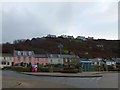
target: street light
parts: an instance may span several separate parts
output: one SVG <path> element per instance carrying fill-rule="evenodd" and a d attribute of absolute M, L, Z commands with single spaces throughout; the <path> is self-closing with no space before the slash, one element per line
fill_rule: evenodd
<path fill-rule="evenodd" d="M 61 64 L 62 62 L 62 50 L 64 46 L 62 46 L 64 45 L 60 43 L 58 46 L 59 50 L 60 48 L 60 52 Z"/>
<path fill-rule="evenodd" d="M 58 46 L 58 47 L 60 50 L 60 57 L 61 57 L 63 46 L 64 45 L 60 43 Z"/>

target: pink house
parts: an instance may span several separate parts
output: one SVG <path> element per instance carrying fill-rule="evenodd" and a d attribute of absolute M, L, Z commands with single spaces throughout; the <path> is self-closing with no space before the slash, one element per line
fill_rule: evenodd
<path fill-rule="evenodd" d="M 35 63 L 42 65 L 46 65 L 48 63 L 47 60 L 47 56 L 45 55 L 36 54 L 35 57 Z"/>
<path fill-rule="evenodd" d="M 33 51 L 14 51 L 14 58 L 13 56 L 14 60 L 13 58 L 14 65 L 18 64 L 19 65 L 24 66 L 30 63 L 33 64 L 35 64 L 35 60 L 34 53 Z"/>
<path fill-rule="evenodd" d="M 47 56 L 45 55 L 36 54 L 35 56 L 34 51 L 14 51 L 14 54 L 13 59 L 14 57 L 13 61 L 14 65 L 25 66 L 29 64 L 33 64 L 31 65 L 35 64 L 39 64 L 44 65 L 48 63 L 47 60 Z"/>

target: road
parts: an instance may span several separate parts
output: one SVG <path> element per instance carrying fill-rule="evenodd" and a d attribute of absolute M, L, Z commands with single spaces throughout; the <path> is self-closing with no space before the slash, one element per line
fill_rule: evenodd
<path fill-rule="evenodd" d="M 37 76 L 33 76 L 21 74 L 13 71 L 9 71 L 7 70 L 2 72 L 2 82 L 3 88 L 118 88 L 118 73 L 103 73 L 103 77 L 98 77 L 86 78 L 82 78 L 66 77 L 51 77 Z M 11 82 L 12 80 L 12 84 Z"/>

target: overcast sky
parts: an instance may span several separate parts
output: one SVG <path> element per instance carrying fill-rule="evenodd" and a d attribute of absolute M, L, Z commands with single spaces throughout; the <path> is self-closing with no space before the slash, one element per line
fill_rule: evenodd
<path fill-rule="evenodd" d="M 109 2 L 105 1 L 107 2 L 31 2 L 18 2 L 20 3 L 10 2 L 11 3 L 5 2 L 7 3 L 2 4 L 2 36 L 3 42 L 11 42 L 17 39 L 30 39 L 32 38 L 46 36 L 47 34 L 58 35 L 73 35 L 74 37 L 79 36 L 83 36 L 87 37 L 90 36 L 95 38 L 114 39 L 118 39 L 118 3 L 116 2 Z"/>

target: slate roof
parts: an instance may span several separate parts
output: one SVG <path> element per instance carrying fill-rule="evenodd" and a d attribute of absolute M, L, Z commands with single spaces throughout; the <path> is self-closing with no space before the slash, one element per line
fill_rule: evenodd
<path fill-rule="evenodd" d="M 47 58 L 47 55 L 43 54 L 35 54 L 35 58 Z"/>
<path fill-rule="evenodd" d="M 80 62 L 93 62 L 91 60 L 87 59 L 81 59 Z"/>
<path fill-rule="evenodd" d="M 117 63 L 120 63 L 120 59 L 115 59 L 113 60 Z"/>
<path fill-rule="evenodd" d="M 61 58 L 59 57 L 64 58 L 81 58 L 78 56 L 74 55 L 62 54 L 60 57 L 60 54 L 51 54 L 47 55 L 50 59 L 50 56 L 52 58 Z"/>
<path fill-rule="evenodd" d="M 2 55 L 4 57 L 13 57 L 13 55 L 8 53 L 3 53 L 1 54 L 0 55 Z"/>

